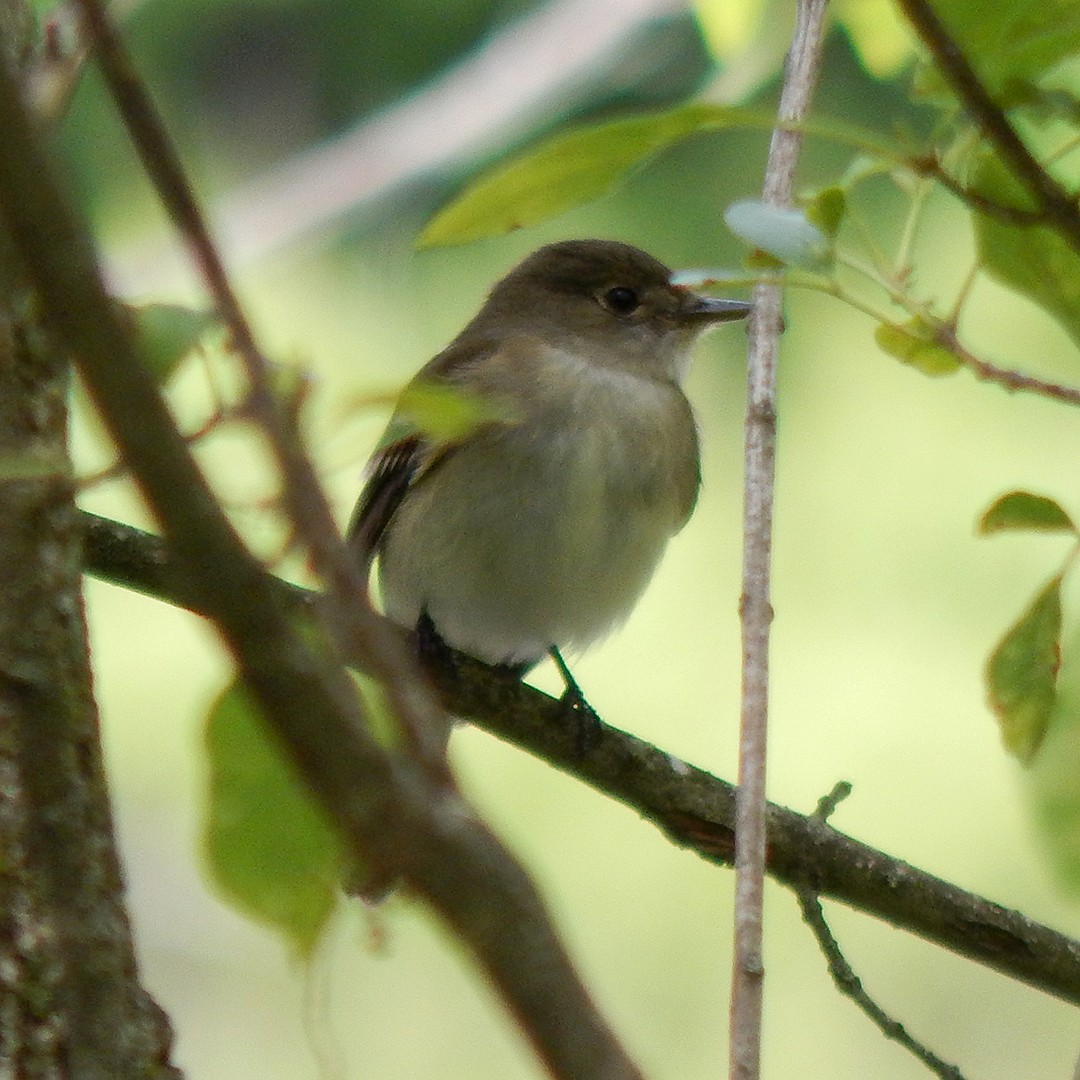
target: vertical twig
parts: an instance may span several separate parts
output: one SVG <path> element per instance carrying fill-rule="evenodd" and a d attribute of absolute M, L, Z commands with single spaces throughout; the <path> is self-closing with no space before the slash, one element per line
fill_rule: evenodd
<path fill-rule="evenodd" d="M 775 376 L 781 321 L 782 294 L 778 285 L 757 285 L 749 328 L 749 362 L 745 465 L 743 590 L 740 607 L 742 621 L 743 669 L 739 779 L 736 809 L 736 877 L 734 947 L 730 1025 L 729 1074 L 732 1080 L 755 1080 L 759 1077 L 763 979 L 762 928 L 766 843 L 766 801 L 765 792 L 769 630 L 771 622 L 770 573 L 776 425 Z M 788 56 L 778 118 L 783 125 L 804 119 L 816 81 L 824 32 L 825 0 L 800 0 L 793 43 Z M 797 131 L 777 128 L 772 136 L 763 189 L 763 201 L 775 206 L 790 206 L 801 137 Z"/>

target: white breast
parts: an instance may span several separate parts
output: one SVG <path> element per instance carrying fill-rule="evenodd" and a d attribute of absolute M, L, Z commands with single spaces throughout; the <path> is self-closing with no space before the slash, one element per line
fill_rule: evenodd
<path fill-rule="evenodd" d="M 446 456 L 408 494 L 388 529 L 382 554 L 380 578 L 387 613 L 402 625 L 413 626 L 425 607 L 443 638 L 455 647 L 493 663 L 536 661 L 553 645 L 578 651 L 600 638 L 625 618 L 647 583 L 669 538 L 687 516 L 685 470 L 697 475 L 696 440 L 686 399 L 673 409 L 672 387 L 628 374 L 556 358 L 539 370 L 529 420 L 478 434 Z"/>

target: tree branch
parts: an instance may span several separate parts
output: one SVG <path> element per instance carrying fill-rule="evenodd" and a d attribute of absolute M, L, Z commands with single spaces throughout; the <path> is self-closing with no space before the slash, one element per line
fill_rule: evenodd
<path fill-rule="evenodd" d="M 826 959 L 834 984 L 842 995 L 849 997 L 886 1037 L 895 1041 L 908 1050 L 932 1072 L 943 1080 L 964 1080 L 963 1074 L 956 1067 L 945 1061 L 911 1035 L 901 1023 L 887 1013 L 865 990 L 860 979 L 845 957 L 825 918 L 818 895 L 810 889 L 799 888 L 796 893 L 805 921 L 812 931 Z"/>
<path fill-rule="evenodd" d="M 91 1080 L 173 1080 L 180 1075 L 169 1063 L 171 1032 L 160 1010 L 140 985 L 110 807 L 90 671 L 83 606 L 80 530 L 67 443 L 71 359 L 43 332 L 30 299 L 24 265 L 0 213 L 0 563 L 6 570 L 0 583 L 0 1074 L 34 1080 L 76 1075 Z M 20 0 L 0 0 L 0 70 L 24 86 L 36 56 L 33 14 Z"/>
<path fill-rule="evenodd" d="M 899 0 L 899 5 L 933 58 L 940 72 L 952 88 L 971 117 L 979 126 L 1017 178 L 1043 211 L 1045 222 L 1066 238 L 1076 251 L 1080 251 L 1080 213 L 1075 196 L 1066 191 L 1043 167 L 1021 139 L 1002 108 L 994 101 L 957 43 L 951 36 L 928 0 Z"/>
<path fill-rule="evenodd" d="M 10 75 L 0 67 L 0 207 L 53 339 L 74 354 L 87 387 L 176 555 L 176 572 L 221 633 L 271 729 L 340 832 L 349 849 L 386 879 L 401 878 L 429 903 L 471 949 L 553 1077 L 637 1080 L 641 1076 L 595 1007 L 554 932 L 534 886 L 448 782 L 404 755 L 392 755 L 372 737 L 355 687 L 332 642 L 310 618 L 299 619 L 227 523 L 103 287 L 87 232 L 64 200 Z M 408 706 L 420 712 L 433 708 L 421 678 L 412 679 Z"/>
<path fill-rule="evenodd" d="M 908 1050 L 933 1072 L 944 1080 L 965 1080 L 959 1070 L 939 1057 L 911 1035 L 902 1024 L 887 1013 L 865 990 L 860 979 L 844 955 L 825 918 L 819 896 L 811 888 L 799 887 L 794 890 L 805 921 L 810 928 L 827 962 L 830 974 L 839 992 L 853 1001 L 856 1005 L 878 1028 L 886 1038 L 892 1039 Z M 836 784 L 831 792 L 820 799 L 812 817 L 822 823 L 826 822 L 839 804 L 851 794 L 852 785 L 846 781 Z"/>
<path fill-rule="evenodd" d="M 26 317 L 25 292 L 0 288 L 0 564 L 10 569 L 0 585 L 0 1072 L 36 1080 L 63 1074 L 133 1080 L 179 1076 L 168 1064 L 172 1036 L 163 1017 L 139 983 L 103 763 L 96 707 L 93 699 L 82 605 L 80 531 L 66 448 L 70 363 Z M 0 253 L 0 278 L 8 278 L 13 267 Z"/>
<path fill-rule="evenodd" d="M 782 326 L 782 289 L 777 285 L 757 284 L 748 329 L 749 339 L 744 470 L 743 570 L 740 608 L 742 635 L 742 688 L 739 745 L 739 785 L 737 797 L 735 909 L 729 1056 L 731 1080 L 757 1080 L 760 1070 L 764 964 L 762 956 L 764 888 L 766 857 L 766 780 L 770 629 L 773 615 L 771 603 L 771 563 L 776 444 L 776 372 Z M 772 206 L 790 207 L 803 134 L 789 126 L 806 118 L 818 76 L 825 29 L 826 0 L 799 0 L 796 11 L 796 28 L 786 64 L 777 125 L 772 136 L 764 179 L 763 200 Z"/>
<path fill-rule="evenodd" d="M 818 820 L 769 803 L 767 861 L 770 876 L 791 887 L 807 887 L 1008 976 L 1080 1006 L 1080 943 L 1022 915 L 968 892 L 849 837 Z M 460 654 L 453 669 L 433 673 L 447 709 L 550 763 L 635 810 L 678 844 L 717 864 L 731 866 L 734 858 L 735 787 L 619 729 L 605 726 L 598 744 L 583 760 L 576 751 L 576 728 L 553 698 Z M 206 615 L 196 594 L 183 581 L 163 539 L 117 522 L 83 513 L 85 570 L 103 580 Z M 265 574 L 284 608 L 299 612 L 318 600 L 316 595 Z"/>

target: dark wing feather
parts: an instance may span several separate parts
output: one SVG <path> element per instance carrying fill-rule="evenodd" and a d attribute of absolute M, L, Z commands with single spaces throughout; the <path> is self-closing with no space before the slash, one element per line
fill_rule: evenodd
<path fill-rule="evenodd" d="M 419 433 L 401 439 L 382 448 L 373 459 L 371 472 L 358 500 L 347 530 L 346 539 L 350 547 L 361 559 L 364 566 L 370 566 L 378 548 L 384 531 L 413 481 L 429 457 L 429 446 Z"/>
<path fill-rule="evenodd" d="M 396 413 L 387 432 L 391 440 L 377 450 L 371 461 L 367 480 L 356 505 L 346 535 L 348 544 L 368 568 L 377 553 L 385 530 L 412 484 L 453 450 L 460 440 L 435 441 L 421 430 L 409 430 L 412 426 L 407 417 L 398 427 Z M 421 383 L 442 384 L 469 393 L 469 369 L 496 350 L 489 340 L 467 341 L 459 338 L 434 358 L 410 385 Z M 471 392 L 483 394 L 480 386 L 473 386 Z M 394 439 L 395 429 L 402 433 Z"/>

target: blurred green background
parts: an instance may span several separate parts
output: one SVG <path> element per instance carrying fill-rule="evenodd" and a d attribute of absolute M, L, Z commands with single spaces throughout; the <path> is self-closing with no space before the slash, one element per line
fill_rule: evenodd
<path fill-rule="evenodd" d="M 934 382 L 880 355 L 868 320 L 820 296 L 791 294 L 781 371 L 770 782 L 771 798 L 806 812 L 841 778 L 855 786 L 833 823 L 869 843 L 1062 930 L 1080 935 L 1080 908 L 1056 886 L 1027 808 L 1027 777 L 1004 754 L 982 696 L 981 669 L 987 651 L 1063 554 L 1061 539 L 975 539 L 976 517 L 1000 493 L 1021 485 L 1057 497 L 1074 512 L 1080 433 L 1068 409 L 959 377 Z M 422 908 L 399 897 L 374 914 L 345 910 L 311 970 L 302 969 L 275 937 L 219 904 L 204 882 L 198 860 L 202 715 L 228 675 L 211 631 L 195 617 L 91 580 L 88 591 L 99 699 L 145 982 L 177 1026 L 177 1061 L 194 1078 L 536 1078 L 542 1073 L 460 950 Z M 741 254 L 721 223 L 724 205 L 758 190 L 767 140 L 759 134 L 696 137 L 641 169 L 612 197 L 525 232 L 461 249 L 414 253 L 415 232 L 481 163 L 567 119 L 601 117 L 678 101 L 718 74 L 690 13 L 666 6 L 573 86 L 458 165 L 415 174 L 288 243 L 234 260 L 238 284 L 267 351 L 312 373 L 311 439 L 344 522 L 387 411 L 356 404 L 399 385 L 459 329 L 492 281 L 527 251 L 553 238 L 594 235 L 634 242 L 675 266 L 736 266 Z M 732 876 L 677 850 L 633 814 L 467 726 L 454 735 L 453 754 L 464 787 L 537 878 L 593 992 L 650 1077 L 695 1080 L 724 1072 Z M 538 8 L 521 1 L 143 0 L 126 16 L 125 31 L 210 206 L 394 102 Z M 735 774 L 739 671 L 740 463 L 744 374 L 741 329 L 729 328 L 703 342 L 689 386 L 704 436 L 704 496 L 628 626 L 574 667 L 602 717 L 727 778 Z M 1080 1032 L 1071 1008 L 847 910 L 828 908 L 835 931 L 870 993 L 939 1054 L 982 1079 L 1070 1075 Z M 775 887 L 767 897 L 766 1076 L 916 1078 L 925 1072 L 836 994 L 791 896 Z M 159 251 L 161 218 L 93 75 L 79 89 L 63 139 L 75 186 L 96 223 L 118 279 L 134 298 L 196 297 L 190 277 Z M 973 346 L 1005 364 L 1076 382 L 1076 350 L 1030 307 L 980 282 L 965 326 Z M 830 37 L 817 111 L 882 129 L 923 123 L 897 82 L 871 76 L 842 31 Z M 929 294 L 955 286 L 970 266 L 971 244 L 964 215 L 945 199 L 933 202 L 919 244 L 919 285 Z M 746 8 L 754 37 L 721 68 L 765 105 L 775 98 L 774 65 L 791 28 L 788 4 Z M 201 451 L 245 530 L 265 539 L 256 503 L 268 490 L 257 456 L 236 433 L 221 433 Z M 809 143 L 801 178 L 810 185 L 840 173 L 847 159 L 837 148 Z M 89 489 L 86 507 L 145 521 L 122 483 Z M 886 239 L 896 233 L 898 201 L 884 186 L 864 204 Z M 87 469 L 108 459 L 90 419 L 75 438 Z M 249 220 L 232 250 L 257 246 L 273 228 Z M 195 376 L 175 388 L 180 409 L 198 410 Z"/>

